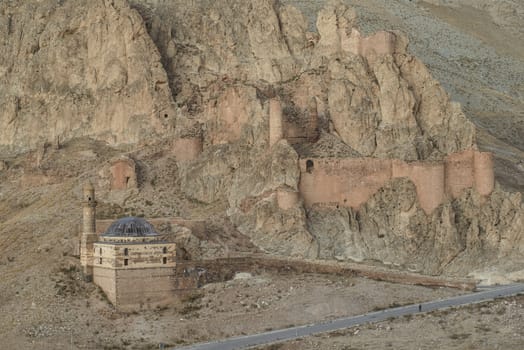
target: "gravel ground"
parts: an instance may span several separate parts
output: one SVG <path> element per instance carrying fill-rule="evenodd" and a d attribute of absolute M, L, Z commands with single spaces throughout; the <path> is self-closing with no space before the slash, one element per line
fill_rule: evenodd
<path fill-rule="evenodd" d="M 0 312 L 12 316 L 0 319 L 0 334 L 7 348 L 68 349 L 154 349 L 161 343 L 173 345 L 184 344 L 258 332 L 336 318 L 346 315 L 356 315 L 379 309 L 420 301 L 425 301 L 460 294 L 460 291 L 441 288 L 436 289 L 379 282 L 366 279 L 313 274 L 294 275 L 290 274 L 269 274 L 255 275 L 243 274 L 231 281 L 209 284 L 202 289 L 182 297 L 174 307 L 139 313 L 121 313 L 114 310 L 97 288 L 80 280 L 80 275 L 75 268 L 59 270 L 48 280 L 43 276 L 40 290 L 22 290 L 23 294 L 33 293 L 34 302 L 25 304 L 14 302 L 17 297 L 21 300 L 31 300 L 31 295 L 14 295 L 9 303 L 0 303 Z"/>

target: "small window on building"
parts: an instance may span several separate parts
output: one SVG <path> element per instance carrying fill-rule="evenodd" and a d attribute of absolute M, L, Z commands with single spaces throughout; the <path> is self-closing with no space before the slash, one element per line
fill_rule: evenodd
<path fill-rule="evenodd" d="M 128 248 L 125 248 L 124 251 L 124 255 L 127 256 L 128 256 L 128 252 L 129 252 Z"/>
<path fill-rule="evenodd" d="M 99 258 L 99 264 L 102 264 L 102 258 Z"/>
<path fill-rule="evenodd" d="M 124 259 L 124 266 L 128 266 L 128 259 Z"/>
<path fill-rule="evenodd" d="M 163 261 L 162 259 L 164 265 L 165 264 L 167 263 L 167 257 L 163 257 Z"/>
<path fill-rule="evenodd" d="M 163 253 L 166 254 L 167 252 L 167 247 L 163 247 Z"/>
<path fill-rule="evenodd" d="M 99 254 L 102 254 L 102 248 L 99 248 Z"/>
<path fill-rule="evenodd" d="M 306 163 L 306 172 L 311 174 L 312 173 L 314 168 L 314 164 L 312 160 L 307 160 Z"/>

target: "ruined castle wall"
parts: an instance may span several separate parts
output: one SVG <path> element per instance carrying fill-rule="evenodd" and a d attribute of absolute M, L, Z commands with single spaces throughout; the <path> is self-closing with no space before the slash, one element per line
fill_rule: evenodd
<path fill-rule="evenodd" d="M 277 202 L 280 209 L 286 210 L 294 207 L 298 205 L 300 196 L 299 192 L 292 191 L 285 189 L 278 189 L 277 192 Z"/>
<path fill-rule="evenodd" d="M 121 159 L 114 161 L 110 168 L 111 176 L 111 181 L 110 185 L 112 190 L 124 190 L 130 188 L 137 188 L 136 167 L 134 161 L 130 159 Z"/>
<path fill-rule="evenodd" d="M 188 138 L 179 138 L 174 141 L 173 151 L 177 160 L 177 161 L 184 162 L 190 161 L 196 159 L 202 153 L 203 149 L 203 145 L 201 137 L 192 137 Z"/>
<path fill-rule="evenodd" d="M 494 185 L 493 161 L 491 153 L 485 153 L 472 150 L 468 150 L 448 155 L 443 162 L 412 162 L 408 163 L 401 160 L 394 160 L 367 158 L 337 159 L 333 158 L 319 159 L 300 159 L 301 176 L 299 186 L 299 190 L 307 207 L 317 203 L 357 208 L 364 203 L 391 178 L 405 177 L 409 179 L 415 184 L 419 203 L 422 209 L 429 214 L 442 203 L 448 195 L 452 198 L 457 198 L 464 189 L 474 187 L 483 196 L 489 195 L 493 191 Z"/>
<path fill-rule="evenodd" d="M 490 195 L 494 188 L 495 181 L 494 177 L 493 158 L 492 153 L 488 152 L 474 152 L 474 175 L 475 187 L 478 193 L 484 196 Z"/>
<path fill-rule="evenodd" d="M 367 37 L 363 37 L 359 31 L 353 28 L 351 34 L 352 35 L 341 37 L 341 47 L 342 51 L 348 52 L 356 55 L 360 55 L 369 60 L 374 55 L 383 55 L 395 53 L 396 41 L 396 35 L 390 32 L 381 31 Z"/>
<path fill-rule="evenodd" d="M 446 191 L 452 198 L 456 198 L 461 194 L 463 190 L 474 186 L 474 150 L 465 150 L 465 151 L 448 155 L 445 159 L 445 173 Z"/>
<path fill-rule="evenodd" d="M 383 159 L 366 158 L 336 159 L 304 159 L 300 161 L 301 177 L 299 188 L 304 200 L 305 204 L 309 206 L 316 203 L 329 203 L 341 205 L 347 207 L 357 208 L 363 203 L 367 201 L 371 195 L 384 185 L 391 177 L 391 160 Z"/>
<path fill-rule="evenodd" d="M 428 214 L 432 212 L 436 208 L 444 201 L 445 195 L 445 175 L 444 164 L 440 163 L 432 163 L 418 162 L 408 163 L 398 160 L 394 160 L 392 164 L 392 173 L 394 178 L 401 177 L 408 177 L 415 185 L 419 203 L 422 209 Z"/>
<path fill-rule="evenodd" d="M 281 102 L 277 99 L 271 99 L 269 102 L 269 145 L 272 146 L 284 137 L 283 130 L 282 111 Z"/>

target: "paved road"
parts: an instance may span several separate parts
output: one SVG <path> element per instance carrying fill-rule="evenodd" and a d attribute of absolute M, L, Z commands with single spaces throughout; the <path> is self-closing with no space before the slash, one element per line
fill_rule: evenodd
<path fill-rule="evenodd" d="M 509 296 L 524 293 L 524 284 L 515 284 L 494 288 L 486 288 L 479 292 L 454 297 L 445 299 L 393 308 L 375 312 L 368 313 L 364 315 L 340 318 L 330 321 L 303 326 L 289 328 L 227 339 L 177 348 L 175 350 L 229 350 L 242 349 L 253 346 L 294 339 L 318 333 L 327 332 L 348 328 L 363 324 L 383 321 L 389 318 L 394 318 L 419 313 L 419 305 L 422 312 L 427 312 L 439 309 L 485 301 L 500 297 Z"/>

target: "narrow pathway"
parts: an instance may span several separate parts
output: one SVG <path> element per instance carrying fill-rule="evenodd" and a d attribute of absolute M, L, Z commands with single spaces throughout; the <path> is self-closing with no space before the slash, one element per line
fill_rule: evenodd
<path fill-rule="evenodd" d="M 524 283 L 510 285 L 492 288 L 469 294 L 452 297 L 451 298 L 392 308 L 356 316 L 346 317 L 318 323 L 249 335 L 231 338 L 223 340 L 197 344 L 172 349 L 181 350 L 228 350 L 243 349 L 254 346 L 290 340 L 319 333 L 328 332 L 349 328 L 361 324 L 378 322 L 393 318 L 424 312 L 428 312 L 440 309 L 470 304 L 494 299 L 500 297 L 504 297 L 524 293 Z"/>

